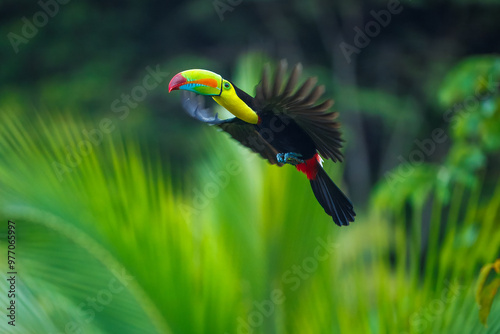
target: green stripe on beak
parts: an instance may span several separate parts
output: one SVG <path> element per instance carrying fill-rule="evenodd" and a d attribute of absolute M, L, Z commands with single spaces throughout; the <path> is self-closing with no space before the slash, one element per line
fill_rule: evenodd
<path fill-rule="evenodd" d="M 187 90 L 201 95 L 212 96 L 217 96 L 221 94 L 222 84 L 222 77 L 215 73 L 207 70 L 197 69 L 193 69 L 177 73 L 172 79 L 169 84 L 169 93 L 173 90 Z"/>

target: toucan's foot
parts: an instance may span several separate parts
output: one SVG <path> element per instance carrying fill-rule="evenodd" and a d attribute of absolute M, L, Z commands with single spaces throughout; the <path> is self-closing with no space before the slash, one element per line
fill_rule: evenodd
<path fill-rule="evenodd" d="M 305 162 L 305 161 L 301 159 L 302 155 L 297 153 L 291 152 L 287 153 L 278 153 L 277 156 L 277 160 L 279 163 L 286 164 L 297 165 Z"/>

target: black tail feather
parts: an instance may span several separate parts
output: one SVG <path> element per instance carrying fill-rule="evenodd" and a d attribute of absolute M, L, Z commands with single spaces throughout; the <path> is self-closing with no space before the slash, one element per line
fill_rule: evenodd
<path fill-rule="evenodd" d="M 312 189 L 318 201 L 328 215 L 332 216 L 334 222 L 340 226 L 349 225 L 349 223 L 354 221 L 355 213 L 351 202 L 329 177 L 323 168 L 319 167 L 318 172 L 315 179 L 311 180 L 310 181 Z"/>

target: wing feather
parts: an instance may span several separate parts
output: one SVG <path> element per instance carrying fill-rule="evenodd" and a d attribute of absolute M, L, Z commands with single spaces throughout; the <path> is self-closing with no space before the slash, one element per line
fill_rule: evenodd
<path fill-rule="evenodd" d="M 271 96 L 279 96 L 282 87 L 284 76 L 286 73 L 287 64 L 286 60 L 282 60 L 279 65 L 276 71 L 273 87 L 272 91 Z"/>
<path fill-rule="evenodd" d="M 285 87 L 281 96 L 281 98 L 288 98 L 293 92 L 294 91 L 302 72 L 302 65 L 299 63 L 294 67 Z"/>
<path fill-rule="evenodd" d="M 276 157 L 278 153 L 275 148 L 262 138 L 262 137 L 255 129 L 253 125 L 240 120 L 236 118 L 234 118 L 229 121 L 219 124 L 218 127 L 229 134 L 232 138 L 236 140 L 246 147 L 249 148 L 254 152 L 259 154 L 263 158 L 268 160 L 272 164 L 283 165 L 277 161 Z"/>

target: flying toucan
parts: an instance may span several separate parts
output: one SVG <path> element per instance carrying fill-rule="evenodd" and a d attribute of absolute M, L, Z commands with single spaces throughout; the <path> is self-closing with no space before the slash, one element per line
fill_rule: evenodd
<path fill-rule="evenodd" d="M 183 108 L 193 117 L 208 124 L 215 125 L 229 134 L 235 139 L 273 164 L 280 166 L 287 164 L 295 165 L 296 169 L 306 174 L 317 200 L 337 225 L 342 226 L 354 221 L 355 213 L 351 202 L 328 176 L 322 167 L 322 157 L 335 161 L 342 161 L 343 157 L 341 152 L 342 142 L 339 123 L 335 121 L 337 113 L 329 111 L 334 102 L 330 99 L 318 104 L 318 100 L 324 92 L 324 86 L 316 86 L 317 78 L 309 78 L 298 88 L 298 82 L 303 68 L 300 63 L 295 66 L 286 81 L 287 61 L 282 61 L 277 68 L 274 78 L 270 79 L 270 70 L 268 64 L 264 68 L 262 78 L 256 89 L 256 96 L 252 97 L 218 74 L 207 70 L 195 69 L 180 72 L 173 77 L 169 84 L 169 92 L 176 90 L 184 90 L 182 100 Z M 211 96 L 215 101 L 236 117 L 222 120 L 210 110 L 204 107 L 203 97 L 197 95 Z"/>

